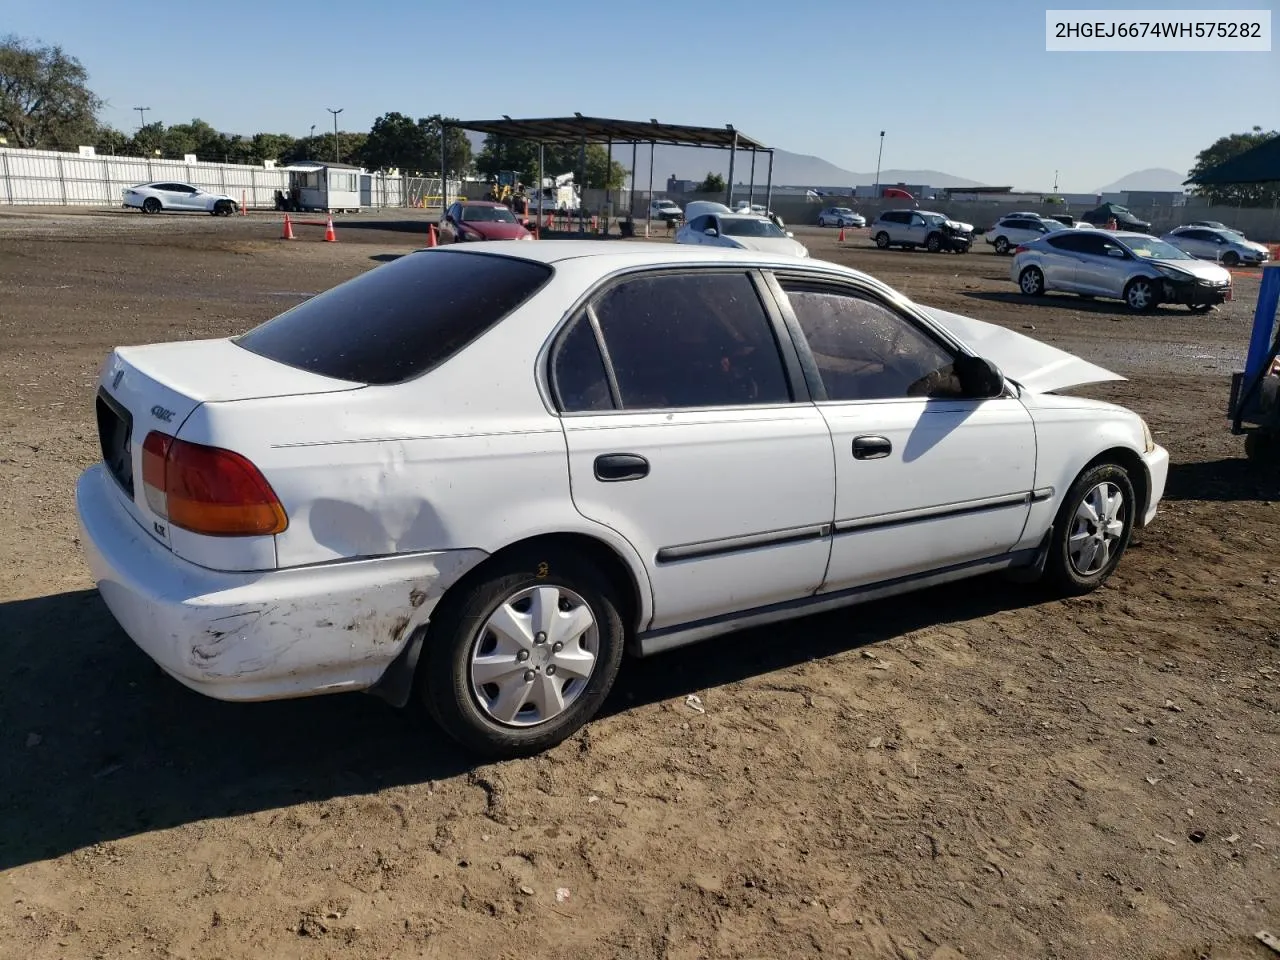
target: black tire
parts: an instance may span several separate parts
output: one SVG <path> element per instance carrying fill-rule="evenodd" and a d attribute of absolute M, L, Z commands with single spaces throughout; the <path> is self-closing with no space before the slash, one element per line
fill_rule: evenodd
<path fill-rule="evenodd" d="M 1244 447 L 1246 456 L 1252 463 L 1269 466 L 1273 466 L 1280 461 L 1280 439 L 1274 434 L 1261 430 L 1255 430 L 1246 434 Z"/>
<path fill-rule="evenodd" d="M 935 233 L 929 235 L 926 239 L 925 245 L 927 250 L 932 253 L 937 253 L 941 251 L 942 247 L 942 239 L 939 234 Z"/>
<path fill-rule="evenodd" d="M 890 239 L 888 233 L 883 231 L 875 235 L 874 242 L 879 249 L 886 250 L 890 247 Z"/>
<path fill-rule="evenodd" d="M 1025 296 L 1042 296 L 1045 292 L 1045 282 L 1043 273 L 1038 267 L 1030 266 L 1022 271 L 1019 276 L 1019 289 Z"/>
<path fill-rule="evenodd" d="M 1195 304 L 1189 305 L 1189 309 L 1194 313 L 1201 314 L 1209 312 L 1212 308 L 1213 304 Z"/>
<path fill-rule="evenodd" d="M 1227 268 L 1234 268 L 1240 266 L 1240 258 L 1238 254 L 1233 251 L 1228 251 L 1221 259 L 1222 265 Z"/>
<path fill-rule="evenodd" d="M 524 551 L 496 562 L 476 577 L 467 579 L 448 593 L 433 614 L 422 653 L 418 689 L 424 706 L 447 733 L 471 752 L 491 758 L 511 758 L 539 753 L 569 738 L 597 713 L 617 677 L 625 647 L 625 630 L 614 591 L 592 563 L 572 552 L 552 549 Z M 557 716 L 524 727 L 502 723 L 488 713 L 471 683 L 471 655 L 476 646 L 490 641 L 485 623 L 509 597 L 534 587 L 557 587 L 573 592 L 589 609 L 595 624 L 595 662 L 590 674 L 572 700 Z M 526 660 L 533 667 L 536 658 Z"/>
<path fill-rule="evenodd" d="M 144 200 L 142 207 L 143 214 L 154 214 L 162 211 L 162 205 L 159 199 L 154 197 L 149 197 Z"/>
<path fill-rule="evenodd" d="M 1136 277 L 1126 285 L 1123 295 L 1126 305 L 1132 313 L 1147 313 L 1155 309 L 1158 304 L 1156 282 L 1148 277 Z"/>
<path fill-rule="evenodd" d="M 1007 238 L 1003 236 L 998 236 L 994 242 L 994 249 L 996 254 L 1001 256 L 1005 255 L 1009 252 L 1010 246 Z"/>
<path fill-rule="evenodd" d="M 1056 592 L 1065 595 L 1081 595 L 1097 589 L 1112 575 L 1129 543 L 1135 518 L 1136 500 L 1133 484 L 1126 469 L 1115 462 L 1103 462 L 1088 468 L 1080 475 L 1069 490 L 1055 519 L 1045 571 L 1045 584 Z M 1077 518 L 1077 512 L 1086 498 L 1103 483 L 1121 493 L 1123 500 L 1118 518 L 1123 531 L 1107 543 L 1108 553 L 1106 561 L 1095 570 L 1088 564 L 1083 571 L 1080 564 L 1070 556 L 1070 548 L 1073 537 L 1090 532 L 1090 522 Z"/>
<path fill-rule="evenodd" d="M 234 202 L 226 200 L 221 200 L 216 202 L 212 213 L 217 216 L 230 217 L 234 212 L 235 206 Z"/>

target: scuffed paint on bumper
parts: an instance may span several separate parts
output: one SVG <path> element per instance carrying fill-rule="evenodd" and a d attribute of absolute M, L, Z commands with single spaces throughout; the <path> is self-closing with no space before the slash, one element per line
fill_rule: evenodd
<path fill-rule="evenodd" d="M 143 532 L 120 504 L 105 470 L 100 464 L 84 472 L 75 488 L 82 548 L 100 594 L 116 620 L 135 643 L 169 674 L 195 691 L 222 700 L 266 700 L 365 689 L 375 684 L 415 629 L 425 623 L 444 591 L 487 556 L 482 550 L 456 550 L 347 561 L 253 573 L 218 573 L 183 561 Z"/>

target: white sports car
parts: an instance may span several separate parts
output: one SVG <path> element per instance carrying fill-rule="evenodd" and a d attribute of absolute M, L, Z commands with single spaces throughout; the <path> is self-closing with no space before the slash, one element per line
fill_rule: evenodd
<path fill-rule="evenodd" d="M 674 240 L 678 244 L 703 245 L 770 253 L 788 256 L 808 257 L 809 253 L 807 248 L 793 237 L 791 232 L 783 230 L 767 217 L 751 214 L 724 213 L 707 213 L 691 217 L 678 231 Z"/>
<path fill-rule="evenodd" d="M 166 181 L 136 185 L 123 191 L 122 207 L 140 209 L 143 213 L 152 214 L 165 210 L 200 211 L 220 216 L 230 216 L 238 212 L 239 204 L 232 198 L 224 194 L 208 192 L 198 187 L 180 182 Z"/>
<path fill-rule="evenodd" d="M 364 689 L 403 706 L 416 698 L 467 748 L 497 757 L 530 753 L 565 739 L 598 711 L 628 651 L 642 656 L 737 630 L 1003 569 L 1075 594 L 1096 588 L 1114 572 L 1134 529 L 1152 522 L 1165 487 L 1169 456 L 1133 411 L 1054 390 L 1122 377 L 1007 329 L 917 305 L 867 275 L 826 262 L 707 247 L 570 241 L 470 244 L 411 253 L 319 295 L 237 338 L 116 348 L 103 368 L 95 405 L 103 459 L 79 478 L 76 496 L 85 553 L 101 596 L 126 633 L 168 673 L 195 690 L 223 700 L 255 700 Z"/>

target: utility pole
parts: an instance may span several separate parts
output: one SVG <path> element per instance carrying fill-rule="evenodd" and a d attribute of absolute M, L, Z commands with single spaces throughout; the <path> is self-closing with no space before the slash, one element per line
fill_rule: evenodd
<path fill-rule="evenodd" d="M 307 158 L 310 159 L 311 155 L 314 151 L 314 133 L 316 126 L 315 124 L 310 124 L 310 131 L 307 144 Z"/>
<path fill-rule="evenodd" d="M 1054 185 L 1053 190 L 1056 197 L 1058 190 L 1058 171 L 1055 169 Z"/>
<path fill-rule="evenodd" d="M 874 193 L 877 200 L 880 196 L 880 174 L 885 132 L 883 129 L 880 134 L 880 143 L 876 172 Z"/>
<path fill-rule="evenodd" d="M 149 111 L 153 108 L 147 107 L 134 107 L 133 110 L 139 112 L 140 116 L 140 129 L 145 126 L 145 112 Z"/>
<path fill-rule="evenodd" d="M 340 162 L 338 125 L 338 114 L 342 113 L 345 108 L 325 108 L 333 115 L 334 121 L 335 155 L 334 153 L 335 163 Z"/>

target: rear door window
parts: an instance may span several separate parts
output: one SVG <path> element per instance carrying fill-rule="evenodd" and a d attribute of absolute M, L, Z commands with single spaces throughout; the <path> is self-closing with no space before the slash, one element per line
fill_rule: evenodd
<path fill-rule="evenodd" d="M 441 364 L 506 317 L 541 288 L 553 273 L 548 265 L 512 257 L 445 250 L 412 253 L 374 269 L 306 301 L 237 338 L 234 343 L 261 356 L 323 376 L 372 385 L 392 384 L 414 378 Z"/>
<path fill-rule="evenodd" d="M 624 410 L 640 410 L 778 404 L 791 403 L 792 395 L 770 321 L 749 274 L 702 271 L 627 279 L 607 289 L 593 304 Z"/>

